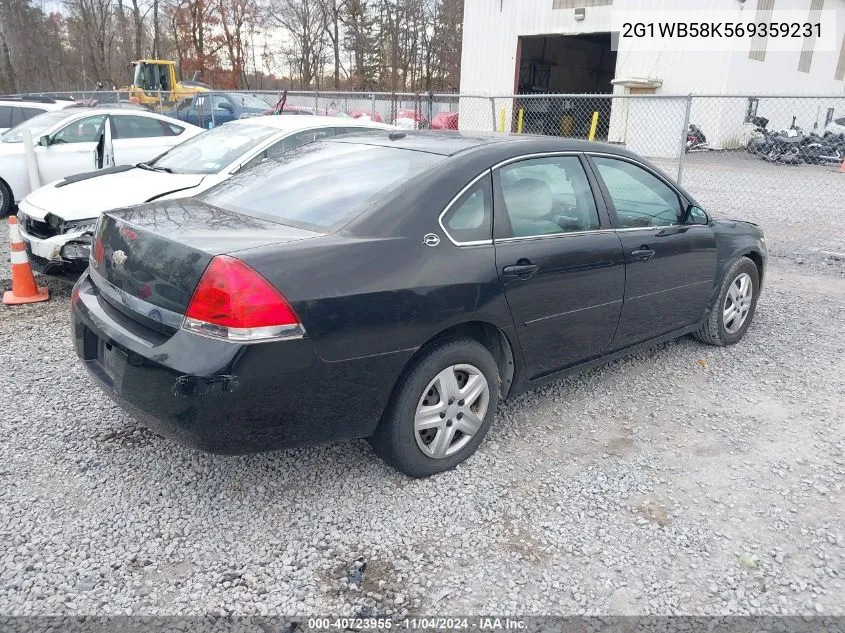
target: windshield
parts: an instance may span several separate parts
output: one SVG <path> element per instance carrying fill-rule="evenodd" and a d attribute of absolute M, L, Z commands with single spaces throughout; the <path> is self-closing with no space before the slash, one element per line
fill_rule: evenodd
<path fill-rule="evenodd" d="M 23 130 L 30 129 L 33 140 L 36 145 L 40 136 L 46 131 L 62 121 L 74 115 L 78 111 L 57 110 L 38 115 L 12 128 L 0 136 L 0 140 L 4 143 L 18 143 L 22 142 Z"/>
<path fill-rule="evenodd" d="M 233 102 L 244 108 L 262 109 L 264 110 L 268 109 L 272 106 L 256 96 L 244 94 L 233 93 L 229 93 L 228 96 Z"/>
<path fill-rule="evenodd" d="M 155 167 L 176 173 L 197 174 L 212 174 L 217 173 L 255 147 L 279 131 L 272 128 L 256 125 L 231 124 L 217 127 L 193 137 L 174 147 L 150 163 Z"/>
<path fill-rule="evenodd" d="M 250 216 L 308 229 L 325 230 L 337 226 L 358 214 L 368 206 L 444 159 L 442 155 L 403 149 L 344 142 L 314 142 L 281 154 L 233 177 L 202 194 L 201 198 L 213 205 Z"/>
<path fill-rule="evenodd" d="M 167 78 L 169 73 L 169 66 L 165 64 L 149 64 L 141 62 L 135 65 L 134 81 L 134 85 L 146 91 L 150 90 L 154 91 L 159 90 L 169 90 Z"/>

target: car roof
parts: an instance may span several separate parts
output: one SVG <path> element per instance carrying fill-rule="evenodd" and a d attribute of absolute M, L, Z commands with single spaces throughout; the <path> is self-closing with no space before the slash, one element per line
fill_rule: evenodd
<path fill-rule="evenodd" d="M 512 148 L 522 153 L 539 152 L 593 151 L 626 155 L 631 155 L 625 148 L 617 146 L 576 139 L 535 135 L 512 135 L 497 133 L 450 131 L 409 131 L 396 129 L 393 133 L 381 135 L 374 134 L 366 136 L 358 135 L 331 139 L 330 142 L 345 142 L 394 147 L 411 150 L 428 152 L 445 156 L 450 156 L 472 149 L 495 145 L 497 149 Z"/>
<path fill-rule="evenodd" d="M 67 108 L 70 102 L 45 101 L 22 98 L 12 98 L 10 99 L 0 99 L 0 105 L 9 106 L 35 107 L 47 111 Z"/>
<path fill-rule="evenodd" d="M 314 115 L 299 115 L 295 116 L 277 115 L 267 115 L 263 116 L 239 119 L 230 122 L 225 125 L 257 125 L 282 130 L 295 130 L 326 126 L 349 127 L 367 127 L 375 129 L 396 130 L 395 126 L 368 121 L 362 121 L 351 118 Z"/>

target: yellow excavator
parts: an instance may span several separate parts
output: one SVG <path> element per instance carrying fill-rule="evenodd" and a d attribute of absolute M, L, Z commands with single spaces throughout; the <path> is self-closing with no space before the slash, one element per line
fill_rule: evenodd
<path fill-rule="evenodd" d="M 129 92 L 129 101 L 156 108 L 159 104 L 169 106 L 191 97 L 198 93 L 212 90 L 209 86 L 196 80 L 200 73 L 196 72 L 191 80 L 184 80 L 180 82 L 177 78 L 175 61 L 151 59 L 145 59 L 132 62 L 134 69 L 133 84 L 125 90 Z"/>

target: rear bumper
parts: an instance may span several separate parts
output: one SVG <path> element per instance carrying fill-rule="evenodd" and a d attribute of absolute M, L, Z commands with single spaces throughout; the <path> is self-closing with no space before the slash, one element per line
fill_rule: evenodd
<path fill-rule="evenodd" d="M 86 272 L 76 284 L 72 298 L 72 330 L 76 352 L 98 385 L 123 408 L 150 429 L 189 447 L 221 454 L 242 454 L 368 436 L 375 430 L 394 384 L 411 351 L 339 362 L 324 362 L 309 339 L 242 345 L 215 340 L 180 330 L 169 337 L 145 328 L 104 302 Z"/>

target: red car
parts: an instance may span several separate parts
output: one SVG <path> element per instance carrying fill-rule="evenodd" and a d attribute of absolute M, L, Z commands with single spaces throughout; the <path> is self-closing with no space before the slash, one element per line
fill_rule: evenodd
<path fill-rule="evenodd" d="M 349 115 L 354 118 L 368 117 L 371 121 L 376 122 L 384 122 L 382 116 L 378 112 L 372 111 L 353 110 L 349 112 Z"/>
<path fill-rule="evenodd" d="M 440 112 L 433 117 L 431 127 L 432 129 L 451 130 L 458 130 L 458 112 Z"/>

